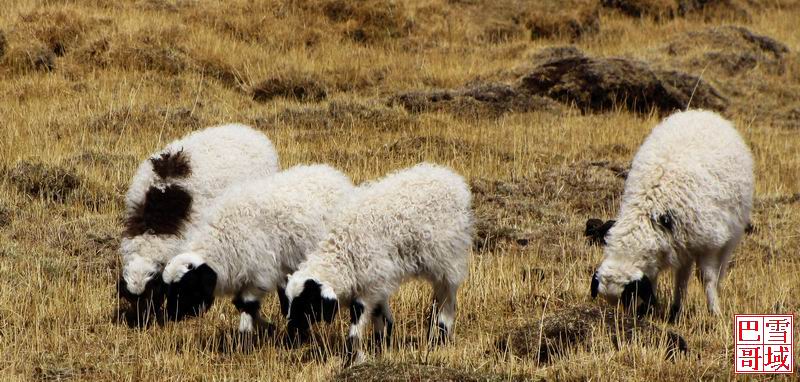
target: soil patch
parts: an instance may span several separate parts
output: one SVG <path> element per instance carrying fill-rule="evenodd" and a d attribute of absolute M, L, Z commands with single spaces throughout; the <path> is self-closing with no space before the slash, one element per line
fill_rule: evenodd
<path fill-rule="evenodd" d="M 34 197 L 40 197 L 63 203 L 75 190 L 81 186 L 82 180 L 72 169 L 44 163 L 36 161 L 29 161 L 25 160 L 17 163 L 4 171 L 10 182 L 16 186 L 20 191 Z"/>
<path fill-rule="evenodd" d="M 425 381 L 436 382 L 465 382 L 516 381 L 523 381 L 530 380 L 530 377 L 506 375 L 470 370 L 461 370 L 448 367 L 411 363 L 405 363 L 385 361 L 369 362 L 345 369 L 334 376 L 333 380 L 338 382 L 353 381 L 367 382 L 390 381 L 414 381 L 421 382 Z"/>
<path fill-rule="evenodd" d="M 693 107 L 710 109 L 720 111 L 726 109 L 727 101 L 717 90 L 700 78 L 683 72 L 655 70 L 645 62 L 621 57 L 603 58 L 588 57 L 575 48 L 562 48 L 548 48 L 537 56 L 543 61 L 520 79 L 519 88 L 531 94 L 545 96 L 567 104 L 573 104 L 585 112 L 611 110 L 621 107 L 634 112 L 647 113 L 654 109 L 664 114 L 686 108 L 690 101 Z M 550 54 L 553 58 L 545 59 Z"/>
<path fill-rule="evenodd" d="M 608 333 L 614 346 L 619 347 L 622 343 L 631 341 L 638 336 L 647 344 L 665 346 L 666 356 L 672 358 L 679 353 L 688 353 L 688 346 L 684 338 L 677 333 L 670 330 L 665 331 L 655 326 L 648 321 L 619 316 L 612 310 L 605 310 L 593 305 L 580 305 L 564 309 L 545 317 L 543 322 L 536 321 L 513 329 L 507 336 L 496 341 L 497 348 L 502 351 L 509 350 L 514 356 L 532 358 L 544 363 L 550 362 L 555 358 L 565 355 L 568 351 L 587 344 L 594 335 L 599 335 L 603 331 Z"/>
<path fill-rule="evenodd" d="M 252 99 L 258 102 L 266 102 L 278 97 L 317 102 L 326 98 L 328 93 L 327 88 L 322 82 L 310 75 L 304 74 L 299 74 L 282 77 L 273 77 L 260 82 L 253 86 L 251 90 Z"/>

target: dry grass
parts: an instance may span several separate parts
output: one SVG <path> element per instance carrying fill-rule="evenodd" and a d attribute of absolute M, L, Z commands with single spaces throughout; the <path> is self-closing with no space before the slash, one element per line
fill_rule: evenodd
<path fill-rule="evenodd" d="M 620 12 L 610 1 L 543 2 L 450 0 L 370 0 L 351 2 L 336 0 L 234 0 L 222 3 L 203 0 L 54 1 L 6 0 L 0 14 L 0 268 L 0 380 L 378 380 L 385 372 L 404 380 L 671 380 L 731 378 L 733 313 L 786 313 L 800 310 L 800 175 L 800 63 L 799 4 L 796 0 L 729 2 L 742 12 L 722 12 L 718 2 L 627 1 L 639 11 Z M 426 159 L 443 163 L 466 175 L 474 189 L 479 228 L 470 276 L 461 292 L 455 344 L 431 348 L 422 340 L 429 287 L 418 282 L 405 285 L 391 303 L 397 319 L 395 344 L 362 368 L 342 371 L 340 353 L 347 317 L 321 332 L 318 343 L 290 350 L 264 340 L 252 348 L 230 337 L 237 318 L 231 304 L 221 303 L 200 320 L 139 330 L 113 323 L 123 194 L 138 162 L 153 150 L 193 129 L 234 120 L 257 125 L 277 144 L 283 165 L 328 161 L 360 182 Z M 672 327 L 657 315 L 646 325 L 657 334 L 672 330 L 685 338 L 690 353 L 670 359 L 665 335 L 617 342 L 618 332 L 594 314 L 583 316 L 568 313 L 598 304 L 589 300 L 589 281 L 602 249 L 587 246 L 583 233 L 586 218 L 612 219 L 618 206 L 626 166 L 658 117 L 651 107 L 627 111 L 624 92 L 614 105 L 580 110 L 563 98 L 519 93 L 521 79 L 542 64 L 541 49 L 572 44 L 590 58 L 622 57 L 643 62 L 654 70 L 700 77 L 729 101 L 723 113 L 735 122 L 753 148 L 757 163 L 756 231 L 744 239 L 723 290 L 723 318 L 709 318 L 698 282 L 692 281 L 684 320 Z M 563 347 L 547 364 L 514 349 L 540 349 L 539 341 L 561 325 L 578 328 L 580 343 Z M 273 296 L 263 310 L 281 334 L 284 325 Z M 267 80 L 269 96 L 252 98 Z M 666 297 L 670 277 L 664 277 L 659 291 Z M 770 44 L 754 34 L 768 36 L 781 45 Z M 748 30 L 720 28 L 733 23 Z M 543 25 L 548 33 L 531 33 Z M 497 347 L 512 338 L 513 346 Z"/>

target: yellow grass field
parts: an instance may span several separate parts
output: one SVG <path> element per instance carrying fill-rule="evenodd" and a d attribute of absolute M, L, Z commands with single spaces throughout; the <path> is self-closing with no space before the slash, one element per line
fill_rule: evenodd
<path fill-rule="evenodd" d="M 746 1 L 634 0 L 627 1 L 417 0 L 120 0 L 3 0 L 0 13 L 0 380 L 299 380 L 648 380 L 733 380 L 733 314 L 738 313 L 788 313 L 800 311 L 800 4 L 793 0 Z M 470 275 L 460 292 L 455 342 L 444 346 L 429 346 L 425 340 L 430 287 L 417 281 L 404 285 L 391 302 L 396 321 L 395 344 L 357 368 L 342 370 L 342 344 L 349 318 L 344 314 L 333 325 L 320 327 L 317 342 L 291 349 L 270 342 L 241 344 L 232 334 L 239 316 L 228 300 L 221 300 L 202 318 L 136 330 L 116 322 L 116 284 L 121 266 L 117 248 L 122 231 L 123 195 L 138 163 L 168 142 L 193 130 L 228 122 L 248 123 L 266 133 L 278 148 L 283 167 L 320 161 L 334 165 L 359 182 L 426 160 L 451 166 L 471 182 L 478 225 Z M 677 71 L 700 78 L 726 100 L 719 110 L 736 124 L 755 155 L 757 187 L 753 223 L 756 229 L 743 240 L 721 294 L 723 317 L 709 316 L 699 281 L 692 279 L 682 321 L 670 326 L 659 312 L 637 323 L 629 339 L 613 329 L 628 324 L 620 314 L 615 325 L 604 325 L 593 306 L 613 309 L 589 297 L 590 276 L 602 257 L 602 248 L 588 245 L 582 233 L 587 218 L 614 218 L 628 165 L 646 135 L 668 111 L 627 107 L 626 98 L 602 109 L 551 97 L 514 93 L 511 101 L 464 94 L 489 83 L 518 90 L 523 77 L 543 62 L 542 49 L 572 45 L 591 58 L 622 57 L 661 71 Z M 539 343 L 561 324 L 574 336 L 563 337 L 548 362 L 537 360 Z M 269 295 L 262 311 L 282 335 L 285 326 L 275 295 Z M 685 338 L 689 351 L 669 358 L 666 330 Z M 659 296 L 669 302 L 671 275 L 660 279 Z M 691 105 L 707 102 L 697 90 Z M 795 318 L 795 345 L 800 341 L 800 326 Z"/>

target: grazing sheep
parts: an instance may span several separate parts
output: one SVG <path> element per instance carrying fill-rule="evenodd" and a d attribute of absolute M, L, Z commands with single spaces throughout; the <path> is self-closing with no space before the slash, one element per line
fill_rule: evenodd
<path fill-rule="evenodd" d="M 378 181 L 360 186 L 340 211 L 330 234 L 289 279 L 286 290 L 289 303 L 289 334 L 306 338 L 310 326 L 322 319 L 331 323 L 340 304 L 349 308 L 351 319 L 348 341 L 348 363 L 362 363 L 361 340 L 365 327 L 372 321 L 376 341 L 390 338 L 393 320 L 388 300 L 402 283 L 411 277 L 419 277 L 431 282 L 434 290 L 434 308 L 432 315 L 438 319 L 431 335 L 445 338 L 451 335 L 455 318 L 457 290 L 467 276 L 472 233 L 471 194 L 463 179 L 448 169 L 431 164 L 423 163 L 408 169 L 393 173 Z"/>
<path fill-rule="evenodd" d="M 199 213 L 207 208 L 212 200 L 230 185 L 249 179 L 264 177 L 279 170 L 277 153 L 269 139 L 263 134 L 244 125 L 230 124 L 197 131 L 171 143 L 141 163 L 134 176 L 126 196 L 126 209 L 125 228 L 120 248 L 123 265 L 122 276 L 118 285 L 119 295 L 129 300 L 138 311 L 137 321 L 152 311 L 159 318 L 165 292 L 159 275 L 165 263 L 175 255 L 183 242 L 185 233 L 197 218 Z"/>
<path fill-rule="evenodd" d="M 753 161 L 749 149 L 732 124 L 711 111 L 688 111 L 673 114 L 655 127 L 636 155 L 627 179 L 619 213 L 616 222 L 607 233 L 603 261 L 592 278 L 591 295 L 601 294 L 614 304 L 618 299 L 628 306 L 637 302 L 636 295 L 645 302 L 636 312 L 642 314 L 657 302 L 655 291 L 658 273 L 668 267 L 673 268 L 675 275 L 674 296 L 669 318 L 673 322 L 679 315 L 694 261 L 698 266 L 698 274 L 704 285 L 709 311 L 716 315 L 721 313 L 718 297 L 718 283 L 724 275 L 731 256 L 749 222 L 754 188 Z"/>
<path fill-rule="evenodd" d="M 163 279 L 167 286 L 167 311 L 169 320 L 179 320 L 201 314 L 211 306 L 216 296 L 234 295 L 233 303 L 240 312 L 240 332 L 252 332 L 255 324 L 263 324 L 259 314 L 261 300 L 266 293 L 278 289 L 282 297 L 286 279 L 327 234 L 332 212 L 355 187 L 347 176 L 327 165 L 312 165 L 294 167 L 263 179 L 235 186 L 218 198 L 195 230 L 190 233 L 182 253 L 171 260 L 164 269 Z M 282 311 L 286 314 L 287 304 L 282 300 Z"/>

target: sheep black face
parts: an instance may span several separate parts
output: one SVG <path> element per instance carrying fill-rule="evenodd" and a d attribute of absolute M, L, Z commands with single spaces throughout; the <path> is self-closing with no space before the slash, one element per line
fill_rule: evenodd
<path fill-rule="evenodd" d="M 295 296 L 287 295 L 289 299 L 288 328 L 289 335 L 293 338 L 299 338 L 302 342 L 307 339 L 310 326 L 322 320 L 329 323 L 333 320 L 338 310 L 338 301 L 335 295 L 329 288 L 323 288 L 323 285 L 316 281 L 308 278 L 303 284 L 299 292 Z M 287 288 L 288 293 L 299 288 L 292 288 L 290 279 L 290 284 Z"/>
<path fill-rule="evenodd" d="M 182 254 L 171 260 L 165 268 L 163 277 L 167 288 L 167 319 L 177 321 L 201 315 L 213 305 L 217 278 L 217 273 L 196 254 Z"/>
<path fill-rule="evenodd" d="M 127 259 L 122 275 L 117 285 L 117 297 L 128 302 L 130 308 L 125 314 L 125 320 L 131 326 L 145 326 L 153 322 L 152 317 L 161 318 L 162 307 L 166 293 L 166 289 L 160 275 L 161 265 L 149 259 L 134 255 Z"/>
<path fill-rule="evenodd" d="M 635 308 L 637 315 L 641 316 L 645 314 L 653 307 L 657 305 L 657 301 L 653 284 L 650 278 L 640 271 L 634 270 L 628 273 L 626 267 L 614 262 L 605 262 L 593 275 L 590 288 L 592 298 L 602 295 L 610 304 L 620 303 L 625 307 L 631 309 Z M 637 306 L 640 299 L 643 303 Z"/>
<path fill-rule="evenodd" d="M 125 278 L 120 278 L 117 288 L 118 297 L 127 301 L 130 308 L 125 314 L 124 318 L 126 323 L 131 327 L 137 327 L 146 326 L 154 322 L 151 318 L 155 317 L 157 323 L 162 317 L 162 308 L 166 295 L 166 285 L 158 274 L 149 280 L 145 285 L 144 290 L 140 293 L 132 293 Z"/>
<path fill-rule="evenodd" d="M 637 280 L 632 281 L 626 284 L 620 298 L 622 304 L 628 308 L 632 308 L 638 302 L 638 298 L 642 300 L 642 304 L 636 308 L 636 313 L 638 316 L 642 316 L 648 312 L 653 307 L 657 304 L 657 302 L 652 283 L 647 276 L 642 276 L 642 278 Z"/>

